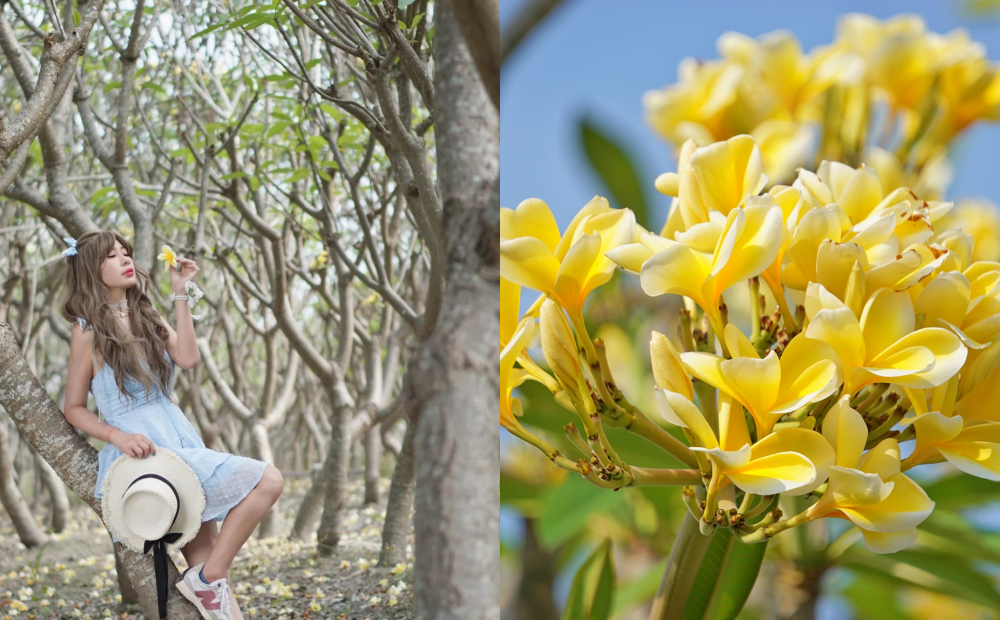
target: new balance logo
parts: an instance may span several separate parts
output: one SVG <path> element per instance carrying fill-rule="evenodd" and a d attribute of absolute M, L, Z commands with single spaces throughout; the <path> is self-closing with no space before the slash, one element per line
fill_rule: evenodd
<path fill-rule="evenodd" d="M 204 591 L 196 591 L 195 595 L 200 598 L 205 609 L 210 610 L 215 610 L 220 608 L 220 603 L 217 599 L 215 593 Z"/>

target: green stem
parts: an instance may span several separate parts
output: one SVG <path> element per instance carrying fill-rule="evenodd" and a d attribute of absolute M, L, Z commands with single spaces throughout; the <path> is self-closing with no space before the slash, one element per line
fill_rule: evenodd
<path fill-rule="evenodd" d="M 632 424 L 626 430 L 641 436 L 664 450 L 689 467 L 698 467 L 698 463 L 694 453 L 680 441 L 675 438 L 668 432 L 652 422 L 647 416 L 639 411 L 635 411 Z"/>
<path fill-rule="evenodd" d="M 682 486 L 699 484 L 701 480 L 701 472 L 695 469 L 653 469 L 631 466 L 630 472 L 633 476 L 633 482 L 628 486 Z"/>
<path fill-rule="evenodd" d="M 699 408 L 718 438 L 719 435 L 719 423 L 718 412 L 716 402 L 716 388 L 698 379 L 693 380 L 694 387 L 694 391 L 697 396 Z"/>
<path fill-rule="evenodd" d="M 674 542 L 659 589 L 654 599 L 649 620 L 682 620 L 685 608 L 702 559 L 712 540 L 711 536 L 705 536 L 700 533 L 698 521 L 693 517 L 685 515 L 682 525 Z"/>

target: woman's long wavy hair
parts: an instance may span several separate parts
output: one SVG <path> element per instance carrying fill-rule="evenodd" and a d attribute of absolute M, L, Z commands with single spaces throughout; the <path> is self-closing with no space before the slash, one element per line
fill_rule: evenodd
<path fill-rule="evenodd" d="M 170 365 L 164 355 L 169 334 L 163 320 L 154 308 L 146 291 L 151 282 L 147 272 L 134 262 L 136 284 L 126 290 L 131 335 L 112 314 L 107 301 L 107 289 L 101 276 L 104 261 L 114 249 L 116 239 L 130 256 L 134 256 L 132 247 L 127 240 L 115 231 L 98 231 L 83 234 L 76 242 L 77 255 L 67 257 L 67 296 L 62 308 L 64 318 L 75 323 L 77 317 L 83 317 L 93 328 L 95 337 L 94 346 L 104 364 L 111 367 L 119 391 L 132 401 L 139 397 L 125 387 L 125 377 L 130 376 L 141 383 L 147 391 L 157 382 L 164 393 L 169 395 Z"/>

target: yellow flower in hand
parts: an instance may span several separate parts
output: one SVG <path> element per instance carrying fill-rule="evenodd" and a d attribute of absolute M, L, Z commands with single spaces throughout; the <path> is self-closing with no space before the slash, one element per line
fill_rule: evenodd
<path fill-rule="evenodd" d="M 165 266 L 169 268 L 177 266 L 177 256 L 171 248 L 167 245 L 163 245 L 161 249 L 161 254 L 157 258 L 165 261 Z"/>

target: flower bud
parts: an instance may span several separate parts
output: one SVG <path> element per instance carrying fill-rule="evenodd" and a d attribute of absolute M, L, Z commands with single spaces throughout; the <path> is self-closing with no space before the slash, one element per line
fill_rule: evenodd
<path fill-rule="evenodd" d="M 543 303 L 540 313 L 541 339 L 544 358 L 557 378 L 564 388 L 576 393 L 577 377 L 580 371 L 576 342 L 568 321 L 561 307 L 552 300 L 548 299 Z"/>
<path fill-rule="evenodd" d="M 693 388 L 692 383 L 684 369 L 678 352 L 666 336 L 654 330 L 650 344 L 650 352 L 653 375 L 657 387 L 683 395 L 689 400 L 693 400 Z"/>

